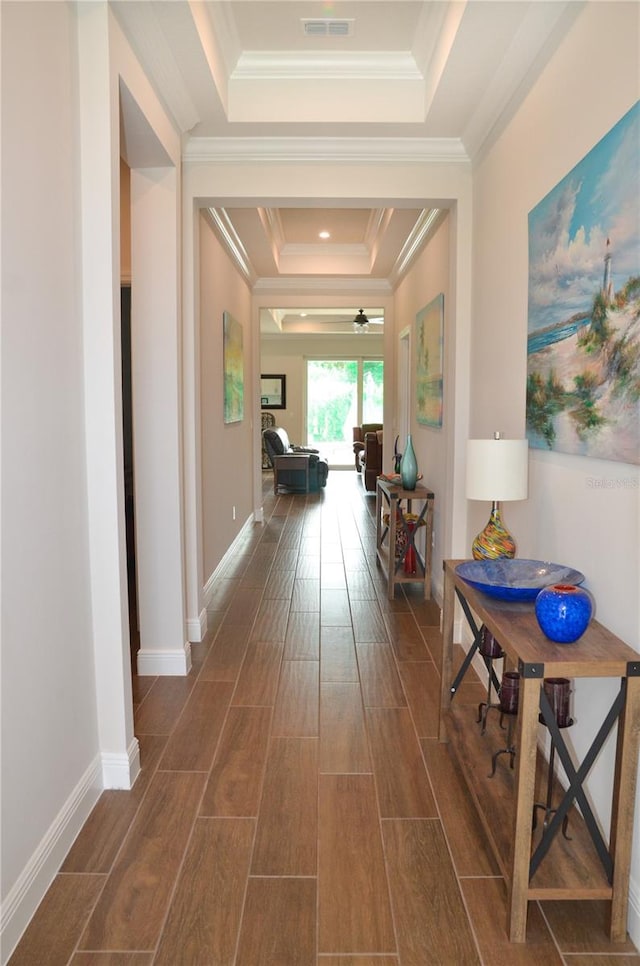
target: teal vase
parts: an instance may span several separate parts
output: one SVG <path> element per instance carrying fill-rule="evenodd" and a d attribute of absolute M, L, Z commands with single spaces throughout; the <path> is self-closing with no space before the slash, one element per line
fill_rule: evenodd
<path fill-rule="evenodd" d="M 403 488 L 407 490 L 414 490 L 416 486 L 418 473 L 416 458 L 412 443 L 412 438 L 409 433 L 400 464 L 400 474 Z"/>

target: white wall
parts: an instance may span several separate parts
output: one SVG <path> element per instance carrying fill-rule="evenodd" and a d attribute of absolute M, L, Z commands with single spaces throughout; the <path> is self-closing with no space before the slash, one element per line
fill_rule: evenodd
<path fill-rule="evenodd" d="M 128 89 L 123 115 L 128 135 L 141 121 L 145 138 L 130 146 L 129 166 L 139 168 L 141 153 L 148 168 L 156 157 L 174 173 L 168 180 L 155 173 L 157 192 L 144 211 L 152 219 L 162 212 L 162 242 L 146 257 L 143 244 L 135 243 L 139 278 L 162 266 L 152 290 L 163 292 L 164 357 L 173 373 L 173 422 L 163 409 L 156 453 L 170 449 L 171 473 L 160 473 L 164 495 L 173 487 L 168 507 L 162 495 L 162 528 L 169 512 L 173 542 L 170 593 L 156 593 L 155 607 L 181 605 L 183 593 L 178 382 L 178 167 L 181 144 L 105 4 L 44 4 L 1 3 L 2 31 L 2 498 L 2 960 L 7 958 L 103 787 L 128 787 L 138 772 L 138 746 L 133 731 L 126 581 L 119 314 L 120 262 L 119 214 L 120 78 Z M 175 624 L 184 666 L 184 618 L 181 614 Z M 142 223 L 134 212 L 134 237 Z M 157 366 L 146 370 L 158 379 Z"/>
<path fill-rule="evenodd" d="M 589 3 L 504 133 L 474 172 L 474 257 L 471 436 L 487 437 L 500 428 L 506 436 L 524 436 L 525 427 L 526 338 L 527 330 L 527 214 L 629 109 L 640 95 L 639 10 L 637 3 Z M 598 619 L 633 647 L 640 651 L 639 564 L 640 530 L 640 474 L 637 466 L 534 450 L 530 455 L 530 499 L 506 507 L 506 522 L 517 538 L 519 556 L 559 561 L 582 570 L 596 601 Z M 570 736 L 580 754 L 590 745 L 593 731 L 612 701 L 615 683 L 598 679 L 575 682 L 575 725 Z M 609 827 L 610 782 L 613 765 L 613 742 L 609 742 L 588 784 L 605 830 Z M 635 943 L 640 942 L 640 810 L 637 803 L 632 875 L 632 927 Z M 489 508 L 470 504 L 468 540 L 486 523 Z M 588 482 L 594 478 L 611 482 L 610 488 L 593 488 Z"/>
<path fill-rule="evenodd" d="M 202 448 L 202 527 L 204 584 L 208 581 L 227 550 L 252 512 L 253 486 L 253 466 L 258 457 L 253 450 L 254 375 L 252 363 L 251 297 L 249 288 L 234 266 L 205 216 L 199 216 L 200 236 L 200 314 L 199 323 L 201 404 L 200 409 Z M 223 419 L 223 314 L 226 310 L 242 325 L 245 368 L 244 420 L 225 425 Z"/>
<path fill-rule="evenodd" d="M 411 433 L 419 470 L 423 475 L 423 484 L 434 492 L 434 530 L 435 540 L 432 562 L 432 588 L 435 599 L 442 601 L 442 560 L 451 556 L 450 538 L 444 525 L 453 512 L 451 493 L 451 473 L 448 459 L 449 441 L 455 432 L 454 408 L 456 375 L 455 366 L 455 312 L 450 302 L 451 285 L 450 242 L 450 219 L 446 216 L 395 293 L 396 339 L 409 324 L 411 345 Z M 427 305 L 441 292 L 444 296 L 444 381 L 443 424 L 441 429 L 424 426 L 416 421 L 416 353 L 415 322 L 417 313 Z M 405 439 L 398 442 L 400 450 L 404 449 Z"/>
<path fill-rule="evenodd" d="M 2 702 L 2 852 L 3 956 L 10 948 L 25 921 L 20 915 L 16 883 L 27 886 L 26 869 L 74 789 L 84 789 L 89 805 L 100 782 L 92 641 L 84 430 L 82 329 L 77 280 L 80 261 L 77 128 L 74 112 L 75 59 L 73 18 L 68 4 L 2 4 Z M 44 875 L 53 875 L 73 832 L 63 828 L 61 842 L 39 857 L 45 860 Z"/>

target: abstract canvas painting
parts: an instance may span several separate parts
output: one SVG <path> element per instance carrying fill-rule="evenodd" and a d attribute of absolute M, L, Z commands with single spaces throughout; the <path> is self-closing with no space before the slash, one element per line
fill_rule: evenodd
<path fill-rule="evenodd" d="M 640 464 L 640 101 L 629 111 L 529 214 L 529 281 L 527 373 L 527 434 L 532 447 L 636 464 Z"/>
<path fill-rule="evenodd" d="M 224 380 L 224 424 L 242 421 L 244 414 L 244 370 L 243 347 L 243 332 L 241 324 L 229 313 L 225 311 L 223 315 L 223 358 Z"/>
<path fill-rule="evenodd" d="M 438 428 L 442 426 L 443 412 L 443 345 L 444 297 L 441 293 L 416 315 L 416 417 L 418 422 L 426 426 Z"/>

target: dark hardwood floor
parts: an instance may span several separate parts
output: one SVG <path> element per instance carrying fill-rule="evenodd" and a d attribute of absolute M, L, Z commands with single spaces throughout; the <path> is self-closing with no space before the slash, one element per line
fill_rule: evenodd
<path fill-rule="evenodd" d="M 616 947 L 606 939 L 606 902 L 531 902 L 526 945 L 510 945 L 505 934 L 505 888 L 446 745 L 437 742 L 440 638 L 438 608 L 412 587 L 389 602 L 375 560 L 374 500 L 354 472 L 332 472 L 321 494 L 272 495 L 270 475 L 265 476 L 265 524 L 250 527 L 211 592 L 208 639 L 193 647 L 194 667 L 187 678 L 134 678 L 136 732 L 141 746 L 142 773 L 131 792 L 104 792 L 10 961 L 11 966 L 385 966 L 526 966 L 638 966 L 640 959 L 631 942 Z M 456 698 L 478 704 L 486 694 L 479 681 L 465 682 Z"/>

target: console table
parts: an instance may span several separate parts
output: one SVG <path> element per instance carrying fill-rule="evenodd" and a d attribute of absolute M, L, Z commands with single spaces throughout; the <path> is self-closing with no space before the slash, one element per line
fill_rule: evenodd
<path fill-rule="evenodd" d="M 423 585 L 425 599 L 431 598 L 431 573 L 434 493 L 420 484 L 413 490 L 407 490 L 378 476 L 376 491 L 376 542 L 377 560 L 388 578 L 388 599 L 393 599 L 397 584 L 419 583 Z M 414 543 L 421 525 L 425 527 L 425 552 L 421 554 Z M 415 573 L 405 573 L 404 562 L 411 550 L 413 554 L 416 566 Z M 415 502 L 419 510 L 415 520 L 407 521 L 406 515 L 413 512 L 412 507 Z M 388 524 L 382 517 L 388 513 Z M 400 538 L 401 549 L 397 553 Z"/>
<path fill-rule="evenodd" d="M 444 568 L 442 683 L 439 740 L 450 742 L 480 816 L 486 834 L 508 887 L 508 932 L 511 942 L 525 942 L 528 899 L 610 899 L 610 939 L 615 943 L 626 939 L 628 892 L 640 731 L 640 655 L 594 620 L 577 643 L 556 645 L 545 637 L 537 624 L 533 602 L 500 601 L 475 589 L 455 572 L 460 560 L 446 560 Z M 490 751 L 505 740 L 495 715 L 482 735 L 477 720 L 477 706 L 456 701 L 457 690 L 481 641 L 477 619 L 486 625 L 505 651 L 505 666 L 520 671 L 519 701 L 515 732 L 515 770 L 504 764 L 489 778 Z M 619 690 L 582 762 L 574 763 L 542 687 L 544 677 L 619 678 Z M 582 786 L 605 740 L 617 721 L 617 743 L 609 845 L 604 841 Z M 552 821 L 532 832 L 536 779 L 547 766 L 537 746 L 539 719 L 545 723 L 570 785 L 556 792 L 559 801 Z M 475 639 L 458 672 L 453 671 L 453 633 L 456 599 L 460 603 Z M 571 840 L 556 834 L 570 813 Z"/>

